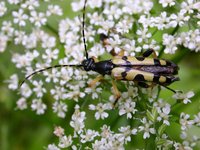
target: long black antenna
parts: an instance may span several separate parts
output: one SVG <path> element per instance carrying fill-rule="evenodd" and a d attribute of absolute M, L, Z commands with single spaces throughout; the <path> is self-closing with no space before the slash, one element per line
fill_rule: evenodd
<path fill-rule="evenodd" d="M 84 45 L 85 53 L 86 59 L 88 59 L 88 54 L 86 45 L 85 32 L 85 16 L 86 6 L 87 0 L 85 0 L 83 9 L 83 13 L 82 24 L 82 33 Z"/>
<path fill-rule="evenodd" d="M 68 67 L 82 67 L 82 65 L 83 64 L 77 65 L 71 64 L 73 65 L 56 65 L 44 68 L 34 72 L 27 76 L 25 78 L 19 85 L 20 88 L 26 80 L 27 80 L 34 75 L 42 72 L 46 70 L 48 70 L 54 68 Z"/>
<path fill-rule="evenodd" d="M 74 64 L 70 65 L 58 65 L 52 66 L 45 68 L 39 70 L 34 72 L 31 74 L 25 77 L 25 78 L 19 85 L 20 88 L 26 80 L 27 80 L 34 75 L 42 72 L 46 70 L 48 70 L 54 68 L 69 67 L 82 67 L 83 65 L 81 64 L 77 65 Z M 88 56 L 86 44 L 85 33 L 85 13 L 87 0 L 85 0 L 83 9 L 83 13 L 82 28 L 82 33 L 84 45 L 86 59 L 88 59 Z"/>

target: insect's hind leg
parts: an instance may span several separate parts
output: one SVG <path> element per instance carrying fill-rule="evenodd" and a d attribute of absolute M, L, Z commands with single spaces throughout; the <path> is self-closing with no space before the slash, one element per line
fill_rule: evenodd
<path fill-rule="evenodd" d="M 148 57 L 152 54 L 153 54 L 153 58 L 157 58 L 157 56 L 155 50 L 151 49 L 149 49 L 143 53 L 143 57 Z"/>
<path fill-rule="evenodd" d="M 115 100 L 113 104 L 113 107 L 115 107 L 118 101 L 121 96 L 121 94 L 117 87 L 115 82 L 114 81 L 113 79 L 112 81 L 113 93 L 115 97 Z"/>
<path fill-rule="evenodd" d="M 174 93 L 178 93 L 176 91 L 166 86 L 162 85 L 160 85 L 171 91 Z"/>

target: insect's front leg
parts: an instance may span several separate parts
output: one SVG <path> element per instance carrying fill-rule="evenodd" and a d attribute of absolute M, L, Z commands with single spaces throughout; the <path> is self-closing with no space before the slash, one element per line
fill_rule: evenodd
<path fill-rule="evenodd" d="M 102 75 L 98 75 L 96 78 L 91 81 L 88 85 L 90 87 L 94 87 L 98 81 L 99 83 L 103 78 L 103 76 Z"/>
<path fill-rule="evenodd" d="M 149 49 L 143 53 L 143 57 L 148 57 L 152 54 L 153 54 L 153 58 L 157 58 L 157 56 L 155 50 L 151 49 Z"/>

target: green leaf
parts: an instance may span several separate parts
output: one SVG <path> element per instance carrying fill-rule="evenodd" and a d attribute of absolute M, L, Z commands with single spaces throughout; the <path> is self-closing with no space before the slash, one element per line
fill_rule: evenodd
<path fill-rule="evenodd" d="M 158 135 L 161 136 L 164 132 L 166 129 L 167 125 L 166 124 L 163 124 L 159 127 L 158 131 Z"/>

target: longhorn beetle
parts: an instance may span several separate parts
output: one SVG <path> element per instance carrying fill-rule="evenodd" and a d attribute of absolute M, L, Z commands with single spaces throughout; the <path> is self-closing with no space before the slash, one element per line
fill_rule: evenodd
<path fill-rule="evenodd" d="M 150 49 L 143 53 L 143 55 L 139 57 L 123 56 L 123 51 L 117 56 L 112 59 L 101 61 L 99 61 L 94 57 L 89 58 L 86 44 L 85 33 L 84 26 L 85 28 L 85 12 L 87 0 L 85 0 L 83 9 L 82 32 L 82 36 L 84 44 L 85 54 L 86 59 L 83 60 L 81 64 L 76 64 L 70 65 L 68 64 L 51 66 L 34 72 L 26 77 L 21 83 L 20 86 L 27 80 L 32 76 L 36 74 L 53 68 L 68 67 L 73 67 L 82 68 L 86 71 L 94 71 L 100 74 L 98 77 L 91 82 L 91 86 L 102 79 L 104 75 L 109 75 L 113 78 L 112 83 L 116 100 L 113 105 L 115 105 L 120 96 L 120 93 L 117 88 L 115 84 L 114 80 L 123 80 L 136 82 L 140 86 L 144 88 L 152 87 L 156 84 L 160 85 L 166 88 L 175 93 L 177 92 L 167 86 L 174 82 L 179 80 L 179 78 L 174 76 L 178 73 L 179 67 L 174 63 L 170 61 L 162 59 L 158 59 L 153 49 Z M 154 54 L 154 58 L 147 58 L 152 54 Z M 103 36 L 104 38 L 108 38 L 107 36 Z"/>

